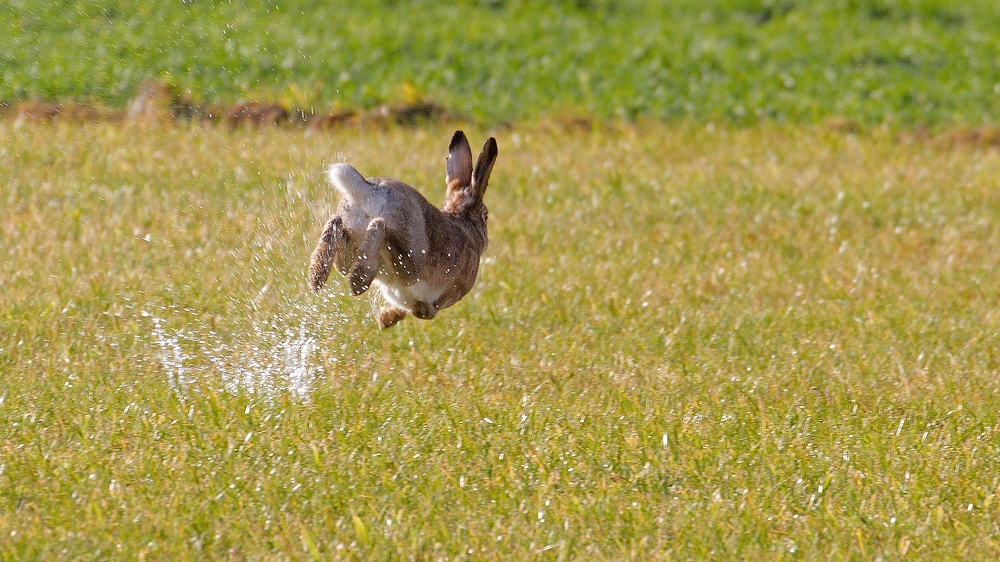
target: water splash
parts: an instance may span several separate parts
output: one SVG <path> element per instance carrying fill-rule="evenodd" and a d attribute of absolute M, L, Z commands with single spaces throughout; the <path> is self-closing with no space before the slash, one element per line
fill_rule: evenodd
<path fill-rule="evenodd" d="M 229 296 L 236 309 L 225 331 L 187 318 L 175 308 L 149 303 L 142 315 L 151 319 L 150 342 L 173 390 L 181 397 L 207 388 L 232 393 L 249 392 L 269 399 L 281 393 L 288 393 L 302 400 L 308 400 L 311 392 L 325 375 L 324 361 L 338 362 L 320 342 L 329 340 L 324 335 L 349 321 L 337 304 L 340 296 L 329 290 L 322 299 L 308 292 L 303 281 L 292 273 L 301 270 L 318 230 L 312 233 L 331 214 L 330 202 L 313 198 L 289 177 L 277 188 L 269 208 L 255 209 L 256 224 L 248 248 L 233 250 L 234 262 L 244 283 Z M 180 328 L 169 327 L 180 322 Z"/>
<path fill-rule="evenodd" d="M 235 394 L 245 392 L 270 398 L 281 393 L 290 393 L 301 400 L 307 400 L 316 383 L 325 373 L 319 340 L 330 328 L 346 321 L 346 316 L 336 311 L 321 312 L 310 306 L 290 307 L 266 319 L 253 318 L 247 328 L 230 331 L 225 335 L 204 326 L 187 326 L 170 331 L 166 318 L 143 312 L 152 321 L 151 339 L 157 358 L 167 374 L 170 387 L 181 396 L 204 387 Z"/>
<path fill-rule="evenodd" d="M 154 343 L 161 349 L 159 354 L 161 363 L 170 375 L 168 381 L 175 392 L 189 384 L 186 375 L 185 361 L 189 358 L 184 352 L 179 342 L 180 338 L 183 337 L 183 332 L 172 336 L 167 334 L 163 326 L 163 320 L 152 316 L 153 328 L 151 333 Z M 148 313 L 144 311 L 142 315 L 149 317 Z"/>
<path fill-rule="evenodd" d="M 308 334 L 307 327 L 303 324 L 295 331 L 287 330 L 282 337 L 276 332 L 270 332 L 260 329 L 256 331 L 253 345 L 223 345 L 209 352 L 208 357 L 221 376 L 221 380 L 226 391 L 234 393 L 244 390 L 269 396 L 286 390 L 301 399 L 307 399 L 317 376 L 323 369 L 315 357 L 316 339 Z"/>

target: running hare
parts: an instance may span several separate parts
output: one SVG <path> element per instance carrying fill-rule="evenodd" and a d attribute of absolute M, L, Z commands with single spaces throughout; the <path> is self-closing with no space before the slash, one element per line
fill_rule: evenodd
<path fill-rule="evenodd" d="M 365 178 L 351 166 L 341 163 L 332 165 L 328 170 L 329 182 L 342 194 L 337 212 L 326 225 L 310 260 L 308 281 L 313 290 L 319 290 L 326 281 L 332 266 L 349 279 L 352 294 L 361 295 L 374 283 L 381 291 L 388 303 L 376 316 L 380 329 L 390 328 L 410 313 L 421 319 L 432 319 L 438 311 L 454 304 L 472 288 L 477 276 L 480 257 L 487 247 L 487 212 L 483 198 L 498 152 L 495 138 L 488 138 L 474 168 L 469 143 L 462 131 L 456 131 L 449 146 L 446 168 L 447 191 L 443 209 L 437 209 L 412 187 L 393 178 Z"/>

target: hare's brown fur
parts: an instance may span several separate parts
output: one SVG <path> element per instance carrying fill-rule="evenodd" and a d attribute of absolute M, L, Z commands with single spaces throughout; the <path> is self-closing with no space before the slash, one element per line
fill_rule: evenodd
<path fill-rule="evenodd" d="M 328 171 L 330 182 L 342 195 L 336 215 L 328 222 L 312 255 L 309 270 L 309 284 L 316 291 L 324 285 L 332 266 L 348 278 L 352 293 L 359 296 L 375 283 L 389 304 L 376 315 L 380 329 L 391 327 L 409 313 L 420 319 L 431 319 L 441 310 L 460 300 L 473 286 L 477 277 L 480 257 L 487 247 L 487 211 L 482 199 L 498 153 L 495 138 L 488 139 L 473 169 L 470 148 L 463 132 L 457 130 L 450 145 L 447 166 L 447 195 L 443 209 L 436 208 L 414 189 L 401 181 L 390 178 L 364 178 L 350 165 L 336 163 Z"/>

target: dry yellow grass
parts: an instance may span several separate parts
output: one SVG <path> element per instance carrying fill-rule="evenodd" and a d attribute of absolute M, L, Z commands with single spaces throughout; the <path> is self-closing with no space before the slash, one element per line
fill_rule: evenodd
<path fill-rule="evenodd" d="M 736 130 L 651 124 L 586 132 L 527 126 L 495 132 L 501 150 L 489 192 L 491 242 L 476 289 L 432 322 L 410 321 L 379 334 L 366 299 L 350 299 L 341 279 L 317 297 L 304 285 L 308 254 L 335 202 L 321 181 L 322 164 L 345 159 L 366 174 L 400 176 L 440 202 L 448 128 L 306 131 L 62 124 L 22 127 L 0 122 L 0 538 L 0 557 L 13 558 L 588 558 L 984 558 L 997 557 L 998 381 L 1000 158 L 995 150 L 876 131 L 860 133 L 771 126 Z"/>

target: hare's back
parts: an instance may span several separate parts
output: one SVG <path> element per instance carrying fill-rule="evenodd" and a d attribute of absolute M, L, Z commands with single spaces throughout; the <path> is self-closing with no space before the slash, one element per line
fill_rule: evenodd
<path fill-rule="evenodd" d="M 372 217 L 383 217 L 389 230 L 408 230 L 414 227 L 424 228 L 425 216 L 438 210 L 431 204 L 414 188 L 398 180 L 391 178 L 374 177 L 369 179 L 376 187 L 370 211 Z"/>
<path fill-rule="evenodd" d="M 432 206 L 413 188 L 397 180 L 390 178 L 373 177 L 359 182 L 360 188 L 345 189 L 335 183 L 342 195 L 338 211 L 345 219 L 348 230 L 359 234 L 364 231 L 370 221 L 375 218 L 383 218 L 388 230 L 408 229 L 417 226 L 422 228 L 427 208 Z"/>

